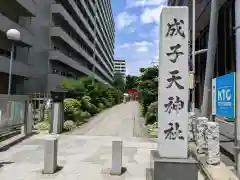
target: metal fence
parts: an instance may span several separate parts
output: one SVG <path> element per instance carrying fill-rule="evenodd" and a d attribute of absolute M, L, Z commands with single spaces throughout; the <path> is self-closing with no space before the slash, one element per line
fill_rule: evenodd
<path fill-rule="evenodd" d="M 29 101 L 29 97 L 26 95 L 10 95 L 0 94 L 0 133 L 1 133 L 8 130 L 8 129 L 16 127 L 16 128 L 19 127 L 24 124 L 26 117 L 27 114 L 26 114 Z"/>
<path fill-rule="evenodd" d="M 29 94 L 29 100 L 32 104 L 33 108 L 33 120 L 36 121 L 41 121 L 47 118 L 46 115 L 48 115 L 48 112 L 51 107 L 52 102 L 51 101 L 51 97 L 50 93 L 31 93 L 33 94 Z"/>

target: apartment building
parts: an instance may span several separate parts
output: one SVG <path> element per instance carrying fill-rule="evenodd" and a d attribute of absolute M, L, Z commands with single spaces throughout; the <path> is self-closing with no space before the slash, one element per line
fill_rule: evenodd
<path fill-rule="evenodd" d="M 214 76 L 216 77 L 224 75 L 233 72 L 235 72 L 236 68 L 235 35 L 234 31 L 235 23 L 235 0 L 219 0 L 220 6 L 218 20 L 218 38 L 219 42 L 217 45 L 216 57 L 214 71 Z M 209 28 L 211 5 L 211 0 L 196 0 L 196 37 L 195 48 L 196 50 L 207 49 L 208 45 Z M 197 108 L 200 108 L 202 101 L 204 85 L 205 73 L 207 53 L 203 53 L 205 54 L 196 55 L 195 60 L 195 65 L 196 69 L 195 76 L 196 82 L 195 95 L 195 103 Z M 189 29 L 191 33 L 192 25 L 192 9 L 191 0 L 168 0 L 168 5 L 175 6 L 173 5 L 185 6 L 189 6 Z M 190 36 L 190 41 L 192 38 Z"/>
<path fill-rule="evenodd" d="M 114 62 L 114 72 L 115 74 L 118 73 L 122 74 L 124 77 L 126 74 L 126 61 L 121 59 L 115 59 Z"/>
<path fill-rule="evenodd" d="M 6 30 L 13 28 L 19 30 L 21 34 L 21 39 L 17 44 L 14 58 L 12 71 L 13 75 L 12 89 L 12 93 L 18 93 L 47 92 L 54 89 L 63 81 L 69 79 L 76 79 L 83 76 L 89 76 L 94 74 L 96 81 L 111 83 L 113 78 L 114 31 L 114 22 L 110 0 L 12 0 L 0 1 L 0 51 L 0 73 L 0 93 L 7 93 L 7 86 L 9 67 L 9 60 L 11 43 L 6 37 Z"/>

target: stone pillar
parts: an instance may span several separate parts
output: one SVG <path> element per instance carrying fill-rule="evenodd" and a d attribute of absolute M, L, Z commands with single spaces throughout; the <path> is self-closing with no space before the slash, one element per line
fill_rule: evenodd
<path fill-rule="evenodd" d="M 57 137 L 53 137 L 49 136 L 45 141 L 44 154 L 44 166 L 43 173 L 46 174 L 52 174 L 56 172 L 57 168 L 57 157 L 58 145 L 58 141 Z"/>
<path fill-rule="evenodd" d="M 219 164 L 220 162 L 220 154 L 219 137 L 219 124 L 215 122 L 207 122 L 207 129 L 206 133 L 207 141 L 207 149 L 208 147 L 207 154 L 207 163 L 213 165 Z"/>
<path fill-rule="evenodd" d="M 198 154 L 199 153 L 201 154 L 206 153 L 207 148 L 206 137 L 206 133 L 207 127 L 206 123 L 208 122 L 208 118 L 204 117 L 198 117 L 197 120 L 197 137 L 196 141 Z"/>
<path fill-rule="evenodd" d="M 32 103 L 27 102 L 26 104 L 25 111 L 26 111 L 24 119 L 24 123 L 22 127 L 21 128 L 21 134 L 26 135 L 26 136 L 31 134 L 32 133 L 33 123 L 33 112 Z"/>
<path fill-rule="evenodd" d="M 121 175 L 122 173 L 122 141 L 113 141 L 112 144 L 112 166 L 110 174 L 113 175 Z"/>
<path fill-rule="evenodd" d="M 58 134 L 62 132 L 63 128 L 64 115 L 63 104 L 62 102 L 54 102 L 52 108 L 52 115 L 51 120 L 52 118 L 51 125 L 51 130 L 53 134 Z"/>

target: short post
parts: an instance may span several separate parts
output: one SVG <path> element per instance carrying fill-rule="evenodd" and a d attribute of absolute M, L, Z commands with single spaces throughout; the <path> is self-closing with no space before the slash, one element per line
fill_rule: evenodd
<path fill-rule="evenodd" d="M 208 122 L 208 118 L 204 117 L 198 117 L 197 120 L 197 139 L 196 137 L 197 150 L 199 154 L 203 154 L 206 153 L 207 147 L 206 135 L 207 125 L 206 123 Z"/>
<path fill-rule="evenodd" d="M 61 133 L 63 131 L 64 115 L 64 106 L 63 102 L 65 97 L 65 93 L 68 91 L 62 89 L 58 89 L 60 90 L 51 91 L 52 101 L 53 99 L 52 111 L 51 124 L 51 128 L 50 133 L 57 134 Z"/>
<path fill-rule="evenodd" d="M 46 174 L 52 174 L 56 172 L 57 168 L 57 157 L 58 145 L 58 141 L 57 137 L 49 137 L 45 140 L 44 155 L 44 168 L 43 173 Z"/>
<path fill-rule="evenodd" d="M 122 173 L 122 141 L 118 140 L 119 141 L 113 141 L 112 144 L 112 166 L 110 174 L 113 175 L 121 175 Z"/>
<path fill-rule="evenodd" d="M 220 154 L 219 137 L 219 124 L 215 122 L 209 122 L 205 123 L 207 124 L 206 138 L 207 138 L 207 163 L 211 165 L 215 165 L 220 163 Z"/>
<path fill-rule="evenodd" d="M 24 122 L 24 124 L 21 128 L 21 134 L 24 135 L 28 136 L 29 135 L 32 133 L 33 119 L 33 114 L 32 103 L 29 103 L 29 101 L 26 102 L 26 106 L 25 110 L 28 112 L 25 113 L 26 115 Z"/>

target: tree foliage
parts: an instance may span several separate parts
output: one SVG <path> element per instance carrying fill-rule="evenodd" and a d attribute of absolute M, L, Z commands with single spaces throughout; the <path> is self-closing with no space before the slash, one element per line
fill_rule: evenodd
<path fill-rule="evenodd" d="M 133 89 L 137 88 L 138 84 L 139 77 L 130 75 L 127 75 L 126 78 L 125 90 Z"/>
<path fill-rule="evenodd" d="M 77 80 L 73 80 L 65 81 L 61 84 L 62 87 L 68 90 L 68 93 L 66 94 L 66 98 L 64 102 L 65 110 L 65 120 L 71 120 L 78 124 L 83 121 L 89 117 L 98 113 L 106 108 L 112 107 L 113 106 L 122 102 L 123 96 L 123 92 L 121 91 L 117 88 L 113 88 L 106 84 L 100 83 L 92 83 L 92 78 L 90 77 L 85 77 Z"/>
<path fill-rule="evenodd" d="M 125 88 L 125 83 L 124 76 L 120 73 L 116 73 L 114 76 L 113 82 L 113 86 L 123 92 Z"/>
<path fill-rule="evenodd" d="M 146 68 L 142 68 L 140 69 L 141 75 L 139 78 L 138 84 L 138 88 L 140 97 L 140 102 L 142 105 L 142 113 L 146 118 L 146 122 L 147 124 L 151 124 L 155 122 L 156 121 L 157 106 L 158 90 L 158 68 L 157 66 L 153 66 L 153 67 Z M 155 117 L 155 121 L 154 120 Z"/>

